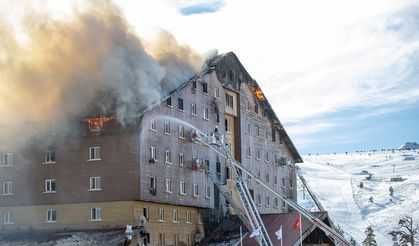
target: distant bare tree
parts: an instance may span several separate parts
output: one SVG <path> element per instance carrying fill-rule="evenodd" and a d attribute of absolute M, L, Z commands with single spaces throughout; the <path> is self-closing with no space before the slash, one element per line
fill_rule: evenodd
<path fill-rule="evenodd" d="M 406 215 L 401 219 L 399 220 L 398 225 L 394 230 L 389 233 L 392 237 L 395 246 L 405 246 L 410 245 L 412 246 L 419 245 L 418 240 L 419 242 L 419 227 L 418 225 L 414 226 L 414 223 L 412 217 Z"/>

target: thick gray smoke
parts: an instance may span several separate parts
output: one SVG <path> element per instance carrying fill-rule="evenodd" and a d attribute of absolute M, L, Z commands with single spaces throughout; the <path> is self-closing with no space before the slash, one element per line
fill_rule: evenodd
<path fill-rule="evenodd" d="M 190 78 L 200 70 L 203 62 L 202 58 L 187 46 L 179 45 L 172 35 L 163 31 L 155 43 L 144 43 L 132 30 L 117 7 L 106 1 L 91 2 L 82 10 L 75 8 L 71 18 L 60 20 L 53 18 L 48 14 L 24 10 L 23 21 L 19 27 L 20 33 L 16 33 L 16 27 L 0 16 L 0 89 L 0 127 L 10 132 L 16 132 L 32 122 L 50 125 L 57 121 L 61 122 L 90 115 L 105 115 L 114 114 L 121 120 L 135 118 L 141 110 L 158 101 L 164 93 L 173 89 Z M 23 35 L 24 41 L 18 38 Z"/>

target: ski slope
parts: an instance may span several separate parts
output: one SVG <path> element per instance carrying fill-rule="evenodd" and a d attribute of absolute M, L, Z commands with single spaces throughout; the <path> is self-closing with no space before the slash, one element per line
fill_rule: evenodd
<path fill-rule="evenodd" d="M 346 233 L 347 239 L 351 236 L 360 244 L 365 238 L 364 231 L 369 224 L 373 227 L 378 245 L 389 245 L 393 244 L 388 232 L 394 228 L 403 215 L 409 215 L 413 217 L 415 223 L 419 224 L 419 151 L 397 151 L 385 151 L 304 156 L 304 163 L 298 164 L 309 185 L 329 214 L 334 223 L 341 226 Z M 315 209 L 314 205 L 307 193 L 303 191 L 302 183 L 298 184 L 298 200 L 301 205 L 311 210 Z M 391 182 L 390 179 L 399 176 L 406 180 L 399 182 Z M 394 195 L 390 197 L 389 186 L 394 188 Z M 361 182 L 363 182 L 363 188 L 359 188 Z M 371 180 L 366 179 L 371 173 Z M 373 202 L 369 201 L 372 196 Z"/>

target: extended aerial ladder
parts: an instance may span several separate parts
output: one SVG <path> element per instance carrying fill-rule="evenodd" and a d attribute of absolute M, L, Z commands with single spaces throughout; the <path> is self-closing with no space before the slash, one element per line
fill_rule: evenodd
<path fill-rule="evenodd" d="M 212 137 L 209 137 L 204 134 L 197 132 L 192 132 L 192 140 L 196 142 L 200 142 L 205 145 L 207 145 L 226 158 L 227 162 L 227 166 L 231 168 L 233 179 L 235 182 L 235 188 L 239 197 L 241 204 L 239 205 L 232 196 L 232 194 L 224 188 L 216 177 L 212 175 L 208 168 L 204 165 L 204 169 L 211 179 L 213 181 L 233 207 L 239 217 L 250 230 L 255 233 L 255 237 L 259 244 L 265 246 L 271 246 L 272 243 L 254 202 L 247 187 L 247 184 L 243 180 L 240 172 L 233 163 L 233 159 L 230 152 L 229 148 L 213 135 Z"/>
<path fill-rule="evenodd" d="M 222 156 L 227 159 L 227 165 L 232 171 L 236 189 L 240 199 L 241 207 L 235 202 L 231 202 L 233 198 L 229 192 L 224 188 L 218 179 L 209 175 L 218 188 L 223 187 L 219 190 L 224 194 L 227 193 L 226 199 L 232 204 L 239 217 L 251 231 L 259 230 L 259 235 L 255 236 L 260 245 L 272 245 L 272 243 L 251 196 L 246 184 L 242 178 L 242 173 L 245 173 L 257 181 L 267 189 L 276 195 L 288 205 L 294 209 L 324 232 L 329 237 L 335 240 L 335 244 L 350 246 L 350 243 L 340 234 L 292 200 L 286 197 L 279 192 L 276 187 L 267 183 L 252 172 L 243 166 L 237 161 L 232 158 L 229 148 L 220 140 L 197 131 L 192 131 L 192 141 L 197 142 L 209 147 Z M 205 171 L 210 174 L 209 170 Z"/>

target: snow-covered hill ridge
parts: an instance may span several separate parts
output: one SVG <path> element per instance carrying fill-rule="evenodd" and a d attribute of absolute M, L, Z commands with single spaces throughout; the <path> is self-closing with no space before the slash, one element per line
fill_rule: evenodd
<path fill-rule="evenodd" d="M 418 144 L 415 142 L 408 142 L 404 144 L 400 147 L 399 146 L 399 150 L 414 150 L 419 149 L 419 144 Z"/>
<path fill-rule="evenodd" d="M 319 155 L 303 156 L 304 163 L 298 165 L 310 186 L 328 212 L 333 221 L 338 224 L 360 244 L 365 237 L 364 229 L 371 224 L 375 232 L 378 245 L 394 245 L 388 232 L 396 226 L 400 218 L 404 215 L 412 216 L 416 224 L 419 224 L 419 151 L 401 151 L 368 152 L 341 154 Z M 302 187 L 299 183 L 298 199 L 300 204 L 313 210 L 313 203 L 307 198 L 307 192 L 303 192 Z M 394 189 L 394 195 L 390 196 L 389 190 L 390 186 Z M 395 178 L 402 181 L 390 181 Z M 364 188 L 359 188 L 362 181 Z"/>

